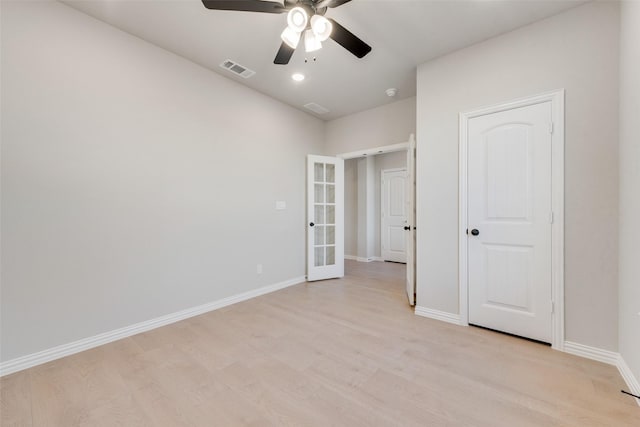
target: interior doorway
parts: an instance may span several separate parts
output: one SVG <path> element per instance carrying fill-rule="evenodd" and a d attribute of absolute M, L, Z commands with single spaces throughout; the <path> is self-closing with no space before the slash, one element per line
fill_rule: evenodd
<path fill-rule="evenodd" d="M 402 219 L 398 218 L 398 200 L 405 201 L 405 187 L 398 188 L 397 182 L 393 182 L 391 186 L 389 182 L 384 182 L 383 171 L 395 172 L 392 181 L 397 181 L 401 177 L 403 183 L 406 178 L 406 154 L 401 152 L 379 154 L 358 159 L 345 159 L 345 258 L 362 262 L 387 261 L 401 261 L 383 256 L 385 251 L 389 249 L 388 236 L 383 235 L 384 215 L 388 215 L 388 209 L 383 208 L 383 197 L 387 197 L 387 203 L 393 203 L 395 217 L 391 222 L 390 226 L 396 229 L 401 225 L 394 223 L 406 220 L 406 207 L 402 207 Z M 398 240 L 397 231 L 394 229 L 396 240 Z M 386 195 L 384 193 L 385 184 L 387 184 Z M 403 233 L 404 222 L 400 228 Z"/>
<path fill-rule="evenodd" d="M 361 263 L 382 262 L 392 262 L 404 264 L 399 266 L 404 272 L 407 294 L 410 305 L 415 305 L 415 264 L 414 260 L 415 232 L 414 220 L 415 216 L 415 175 L 413 166 L 415 157 L 415 142 L 412 134 L 408 142 L 339 155 L 345 162 L 345 201 L 344 205 L 345 219 L 344 223 L 345 259 Z"/>

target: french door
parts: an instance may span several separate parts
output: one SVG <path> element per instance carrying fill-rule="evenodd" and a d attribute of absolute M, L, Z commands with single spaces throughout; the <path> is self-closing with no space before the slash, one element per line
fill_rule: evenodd
<path fill-rule="evenodd" d="M 312 281 L 343 277 L 344 273 L 344 160 L 339 158 L 313 155 L 307 155 L 307 280 Z"/>

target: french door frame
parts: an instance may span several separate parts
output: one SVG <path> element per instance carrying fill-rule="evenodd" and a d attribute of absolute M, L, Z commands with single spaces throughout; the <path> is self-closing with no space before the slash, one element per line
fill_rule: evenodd
<path fill-rule="evenodd" d="M 564 278 L 564 154 L 565 136 L 564 111 L 565 89 L 554 91 L 461 113 L 459 117 L 459 276 L 459 302 L 460 324 L 468 327 L 468 287 L 469 283 L 468 270 L 468 237 L 466 233 L 468 226 L 468 146 L 469 142 L 468 127 L 469 121 L 474 118 L 503 111 L 534 105 L 550 101 L 552 112 L 552 178 L 552 222 L 551 226 L 552 240 L 552 329 L 551 333 L 552 341 L 552 349 L 564 351 Z"/>

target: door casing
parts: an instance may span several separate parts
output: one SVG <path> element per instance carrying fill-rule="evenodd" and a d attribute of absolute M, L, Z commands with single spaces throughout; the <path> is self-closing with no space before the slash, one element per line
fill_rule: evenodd
<path fill-rule="evenodd" d="M 468 124 L 470 119 L 499 112 L 533 105 L 550 101 L 552 110 L 552 203 L 553 221 L 551 225 L 552 233 L 552 301 L 553 305 L 552 318 L 552 348 L 562 351 L 564 347 L 564 147 L 565 143 L 564 130 L 564 109 L 565 89 L 554 91 L 482 108 L 467 112 L 460 113 L 459 118 L 459 272 L 459 301 L 460 323 L 468 327 L 468 239 L 466 233 L 468 226 Z"/>

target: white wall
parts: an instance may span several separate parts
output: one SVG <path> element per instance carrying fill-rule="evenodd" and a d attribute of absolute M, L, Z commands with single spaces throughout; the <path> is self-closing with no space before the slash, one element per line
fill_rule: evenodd
<path fill-rule="evenodd" d="M 374 219 L 371 214 L 374 209 L 374 194 L 373 190 L 374 176 L 374 162 L 372 157 L 360 158 L 357 163 L 358 173 L 357 177 L 358 197 L 358 213 L 357 256 L 363 258 L 374 257 L 373 239 L 374 225 Z"/>
<path fill-rule="evenodd" d="M 636 379 L 640 379 L 640 218 L 640 140 L 638 136 L 638 126 L 640 122 L 640 1 L 624 1 L 621 6 L 621 41 L 620 52 L 621 56 L 620 79 L 620 226 L 619 275 L 619 332 L 620 352 L 632 371 Z"/>
<path fill-rule="evenodd" d="M 418 242 L 417 287 L 418 305 L 451 313 L 458 313 L 458 113 L 480 107 L 562 88 L 566 88 L 566 228 L 565 280 L 566 310 L 566 339 L 572 341 L 613 351 L 617 350 L 618 314 L 617 275 L 618 229 L 618 83 L 619 8 L 616 2 L 593 2 L 421 65 L 418 70 L 417 135 L 417 224 Z"/>
<path fill-rule="evenodd" d="M 328 155 L 333 155 L 405 142 L 409 139 L 410 134 L 415 133 L 416 125 L 416 98 L 412 97 L 375 108 L 330 121 L 326 123 L 325 150 Z"/>
<path fill-rule="evenodd" d="M 344 161 L 345 169 L 345 207 L 344 205 L 345 221 L 344 227 L 345 233 L 345 245 L 344 254 L 350 256 L 357 256 L 358 250 L 358 182 L 358 159 L 348 159 Z"/>
<path fill-rule="evenodd" d="M 324 123 L 58 3 L 2 2 L 2 40 L 2 224 L 1 357 L 3 361 L 305 274 L 305 154 L 323 152 Z M 275 200 L 287 201 L 287 211 L 275 211 Z M 256 275 L 256 263 L 264 264 L 264 274 Z"/>

